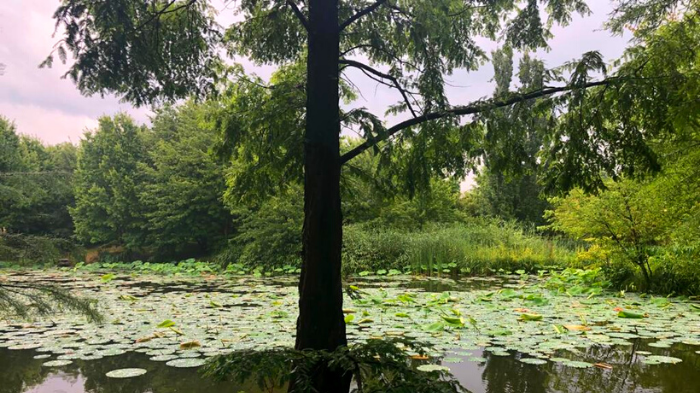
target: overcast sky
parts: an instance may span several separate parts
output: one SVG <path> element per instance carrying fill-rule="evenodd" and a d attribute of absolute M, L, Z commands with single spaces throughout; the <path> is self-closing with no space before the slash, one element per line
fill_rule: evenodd
<path fill-rule="evenodd" d="M 54 23 L 51 17 L 60 0 L 1 0 L 0 5 L 0 63 L 6 64 L 5 73 L 0 78 L 0 114 L 15 122 L 19 132 L 37 137 L 49 144 L 70 141 L 77 144 L 86 129 L 94 128 L 100 116 L 126 111 L 140 122 L 148 122 L 149 110 L 142 108 L 135 108 L 121 102 L 115 97 L 82 97 L 71 82 L 60 78 L 67 68 L 56 61 L 53 69 L 39 69 L 38 64 L 48 55 L 58 38 L 52 37 Z M 586 51 L 599 50 L 609 62 L 623 53 L 627 38 L 614 37 L 602 29 L 602 25 L 611 8 L 609 0 L 593 0 L 588 3 L 594 14 L 584 18 L 576 16 L 568 28 L 555 28 L 555 38 L 550 41 L 551 51 L 539 51 L 536 56 L 546 61 L 547 67 L 554 67 L 579 56 Z M 493 73 L 489 64 L 470 74 L 458 71 L 447 79 L 452 86 L 448 88 L 450 102 L 455 105 L 491 95 L 493 88 L 491 80 Z M 398 98 L 397 94 L 384 88 L 377 88 L 376 83 L 366 79 L 362 74 L 356 73 L 350 75 L 363 92 L 357 106 L 363 106 L 378 114 L 382 114 L 387 104 L 395 103 Z M 261 77 L 269 77 L 272 67 L 257 68 L 245 61 L 241 61 L 249 71 L 258 73 Z M 222 24 L 234 20 L 231 11 L 222 8 L 220 16 Z M 495 44 L 487 43 L 487 50 L 495 49 Z"/>

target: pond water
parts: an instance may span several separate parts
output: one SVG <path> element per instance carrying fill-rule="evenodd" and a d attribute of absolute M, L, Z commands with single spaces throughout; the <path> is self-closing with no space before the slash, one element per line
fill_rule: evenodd
<path fill-rule="evenodd" d="M 700 315 L 691 301 L 624 295 L 588 290 L 563 293 L 561 288 L 531 277 L 453 280 L 417 280 L 407 277 L 383 277 L 353 282 L 364 293 L 361 300 L 346 299 L 346 306 L 354 317 L 347 327 L 351 343 L 374 337 L 409 336 L 433 345 L 430 362 L 441 363 L 470 391 L 495 393 L 596 392 L 614 393 L 651 392 L 700 393 Z M 16 321 L 0 322 L 0 393 L 106 393 L 185 392 L 190 393 L 256 391 L 253 386 L 240 386 L 200 378 L 197 367 L 173 367 L 184 360 L 194 366 L 210 356 L 248 348 L 262 348 L 293 344 L 296 297 L 292 279 L 151 277 L 108 276 L 103 279 L 99 274 L 47 273 L 4 274 L 5 279 L 15 281 L 46 281 L 58 283 L 86 296 L 97 298 L 107 322 L 100 326 L 85 322 L 84 318 L 67 313 L 31 323 Z M 146 374 L 124 379 L 107 378 L 108 371 L 131 368 L 144 369 Z M 619 310 L 645 314 L 645 318 L 619 318 Z M 61 366 L 45 365 L 58 359 L 71 363 Z M 523 314 L 539 316 L 526 321 Z M 572 280 L 567 287 L 574 288 L 579 284 Z M 182 343 L 196 343 L 192 348 Z"/>

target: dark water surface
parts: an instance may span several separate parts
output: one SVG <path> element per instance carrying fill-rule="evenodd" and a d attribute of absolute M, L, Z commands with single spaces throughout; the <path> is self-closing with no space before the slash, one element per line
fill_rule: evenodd
<path fill-rule="evenodd" d="M 516 355 L 505 357 L 492 356 L 488 352 L 474 351 L 474 355 L 483 356 L 488 360 L 484 363 L 465 362 L 451 365 L 454 374 L 466 388 L 475 393 L 537 393 L 562 392 L 581 393 L 588 392 L 617 393 L 640 392 L 700 393 L 700 362 L 691 347 L 680 345 L 665 351 L 684 360 L 681 364 L 669 365 L 645 365 L 636 361 L 634 351 L 659 349 L 647 347 L 642 341 L 637 341 L 632 348 L 599 348 L 588 351 L 585 360 L 608 363 L 613 366 L 613 370 L 602 370 L 597 368 L 579 369 L 560 366 L 554 363 L 541 366 L 534 366 L 519 362 Z M 219 383 L 201 378 L 196 370 L 167 367 L 164 363 L 149 361 L 148 356 L 138 353 L 132 353 L 90 361 L 74 360 L 73 364 L 59 368 L 42 367 L 43 360 L 32 359 L 35 354 L 33 350 L 12 351 L 0 348 L 0 393 L 167 393 L 171 392 L 196 393 L 236 393 L 240 391 L 257 392 L 252 386 L 240 386 L 230 383 Z M 104 375 L 113 369 L 134 367 L 149 370 L 145 375 L 128 379 L 109 379 Z"/>
<path fill-rule="evenodd" d="M 513 353 L 509 356 L 495 356 L 482 350 L 469 351 L 459 350 L 460 354 L 486 358 L 486 363 L 466 362 L 449 364 L 453 374 L 466 388 L 475 393 L 556 393 L 560 392 L 583 393 L 700 393 L 700 357 L 695 352 L 700 348 L 678 344 L 669 349 L 649 347 L 647 340 L 635 339 L 632 346 L 593 347 L 578 354 L 575 360 L 612 365 L 612 369 L 589 368 L 578 369 L 551 362 L 537 366 L 519 362 L 520 354 Z M 240 392 L 259 393 L 253 386 L 241 386 L 231 383 L 221 383 L 202 378 L 196 369 L 168 367 L 164 362 L 150 361 L 147 355 L 134 352 L 89 361 L 77 360 L 65 367 L 42 367 L 46 359 L 32 359 L 39 353 L 32 350 L 10 350 L 0 347 L 0 393 L 167 393 L 171 392 L 194 393 L 236 393 Z M 501 283 L 485 279 L 457 288 L 444 282 L 405 283 L 407 287 L 419 286 L 427 291 L 468 290 Z M 649 351 L 656 355 L 674 356 L 683 360 L 680 364 L 647 365 L 639 361 L 636 351 Z M 127 379 L 112 379 L 105 376 L 107 372 L 121 368 L 142 368 L 149 371 L 144 375 Z M 572 357 L 569 352 L 560 352 L 555 356 Z M 148 288 L 157 291 L 167 291 L 167 288 Z M 200 290 L 207 291 L 204 286 Z"/>

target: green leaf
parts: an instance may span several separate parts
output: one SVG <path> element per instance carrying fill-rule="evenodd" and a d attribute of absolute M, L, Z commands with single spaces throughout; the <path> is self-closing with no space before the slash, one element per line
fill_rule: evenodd
<path fill-rule="evenodd" d="M 528 313 L 524 313 L 520 315 L 520 320 L 525 321 L 541 321 L 543 318 L 543 316 L 539 314 Z"/>
<path fill-rule="evenodd" d="M 171 320 L 168 319 L 161 322 L 161 323 L 157 325 L 157 328 L 169 328 L 175 326 L 175 323 Z"/>
<path fill-rule="evenodd" d="M 618 317 L 622 318 L 633 319 L 641 319 L 645 317 L 645 316 L 646 315 L 623 310 L 618 312 Z"/>

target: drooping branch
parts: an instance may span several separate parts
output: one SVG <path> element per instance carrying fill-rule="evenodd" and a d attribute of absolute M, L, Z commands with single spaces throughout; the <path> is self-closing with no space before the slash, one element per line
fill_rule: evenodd
<path fill-rule="evenodd" d="M 400 92 L 409 110 L 415 118 L 418 116 L 410 102 L 408 95 L 409 94 L 401 85 L 396 78 L 391 75 L 384 73 L 373 68 L 363 63 L 357 61 L 345 59 L 341 59 L 338 63 L 343 64 L 360 69 L 360 70 L 368 72 L 377 76 L 381 78 L 386 79 L 392 82 L 394 87 Z"/>
<path fill-rule="evenodd" d="M 292 10 L 303 26 L 306 30 L 308 33 L 309 31 L 309 24 L 305 16 L 304 15 L 293 0 L 287 0 L 286 3 Z"/>
<path fill-rule="evenodd" d="M 369 6 L 361 10 L 340 24 L 339 30 L 342 31 L 357 20 L 373 11 L 383 4 L 387 2 L 387 0 L 377 0 L 376 2 Z"/>
<path fill-rule="evenodd" d="M 403 121 L 386 130 L 386 132 L 375 138 L 367 140 L 341 156 L 341 164 L 345 163 L 357 156 L 366 150 L 404 130 L 428 121 L 449 117 L 476 114 L 487 110 L 501 108 L 529 100 L 564 92 L 600 86 L 608 85 L 618 80 L 618 78 L 610 78 L 600 81 L 590 82 L 580 85 L 569 85 L 558 87 L 550 87 L 524 94 L 513 96 L 507 99 L 486 101 L 464 106 L 455 107 L 447 110 L 429 113 Z"/>

